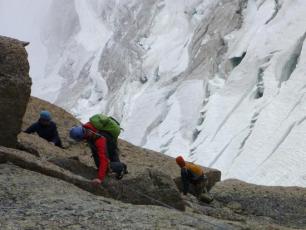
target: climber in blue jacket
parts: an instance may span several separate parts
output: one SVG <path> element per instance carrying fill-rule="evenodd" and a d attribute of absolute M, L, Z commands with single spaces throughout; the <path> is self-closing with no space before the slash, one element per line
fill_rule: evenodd
<path fill-rule="evenodd" d="M 56 146 L 63 148 L 61 140 L 58 134 L 57 128 L 56 124 L 52 121 L 50 112 L 49 112 L 45 110 L 40 112 L 40 117 L 38 121 L 33 124 L 25 130 L 25 133 L 35 133 L 35 132 L 42 138 L 52 143 Z"/>

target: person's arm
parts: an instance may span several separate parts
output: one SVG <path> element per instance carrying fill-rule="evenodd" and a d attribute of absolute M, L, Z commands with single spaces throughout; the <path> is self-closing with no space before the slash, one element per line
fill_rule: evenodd
<path fill-rule="evenodd" d="M 98 178 L 100 181 L 100 183 L 103 182 L 104 179 L 107 171 L 109 162 L 108 163 L 107 154 L 107 147 L 106 138 L 102 137 L 101 137 L 96 140 L 95 144 L 97 148 L 97 151 L 99 159 L 99 164 L 97 180 Z"/>
<path fill-rule="evenodd" d="M 53 135 L 52 135 L 53 137 L 51 142 L 55 144 L 57 146 L 63 148 L 61 140 L 58 133 L 56 124 L 54 123 L 53 122 L 53 127 L 52 131 Z"/>
<path fill-rule="evenodd" d="M 39 124 L 35 123 L 33 124 L 24 131 L 24 132 L 29 134 L 32 133 L 36 132 L 38 127 L 38 125 Z"/>

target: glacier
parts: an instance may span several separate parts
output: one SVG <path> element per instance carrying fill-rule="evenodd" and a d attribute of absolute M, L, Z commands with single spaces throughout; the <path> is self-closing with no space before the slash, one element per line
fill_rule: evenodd
<path fill-rule="evenodd" d="M 120 121 L 124 129 L 120 137 L 142 147 L 160 151 L 171 156 L 181 155 L 194 162 L 222 170 L 222 179 L 237 178 L 253 183 L 267 185 L 306 186 L 306 112 L 305 99 L 306 87 L 306 52 L 305 48 L 306 28 L 306 2 L 302 0 L 229 0 L 127 0 L 55 1 L 23 0 L 0 1 L 0 34 L 14 37 L 32 42 L 28 49 L 33 81 L 32 94 L 63 107 L 85 121 L 94 113 L 103 112 L 113 116 Z"/>

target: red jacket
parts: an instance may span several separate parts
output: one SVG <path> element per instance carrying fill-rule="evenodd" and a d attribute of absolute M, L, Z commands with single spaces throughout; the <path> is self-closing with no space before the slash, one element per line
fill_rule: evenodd
<path fill-rule="evenodd" d="M 107 157 L 107 142 L 106 138 L 102 136 L 97 138 L 96 137 L 91 140 L 90 139 L 85 137 L 86 140 L 88 141 L 92 141 L 94 144 L 97 150 L 97 154 L 99 158 L 98 176 L 97 177 L 102 181 L 103 181 L 106 175 L 107 169 L 108 169 L 109 161 Z M 89 122 L 82 126 L 86 129 L 88 129 L 96 133 L 99 131 Z"/>

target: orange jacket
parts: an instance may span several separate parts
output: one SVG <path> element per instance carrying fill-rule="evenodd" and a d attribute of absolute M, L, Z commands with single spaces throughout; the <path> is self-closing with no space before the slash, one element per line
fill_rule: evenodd
<path fill-rule="evenodd" d="M 185 167 L 186 169 L 191 171 L 194 175 L 199 176 L 203 176 L 204 174 L 204 170 L 198 165 L 192 163 L 186 162 Z"/>

